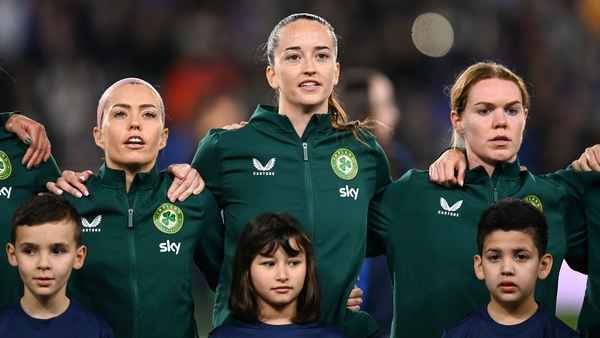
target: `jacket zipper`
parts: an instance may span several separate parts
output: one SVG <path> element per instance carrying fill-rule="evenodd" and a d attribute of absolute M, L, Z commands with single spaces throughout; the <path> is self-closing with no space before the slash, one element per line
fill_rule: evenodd
<path fill-rule="evenodd" d="M 133 302 L 132 327 L 132 337 L 138 337 L 139 333 L 139 325 L 138 321 L 139 309 L 139 297 L 137 277 L 136 253 L 135 242 L 135 232 L 133 216 L 134 212 L 134 208 L 128 208 L 128 230 L 132 230 L 128 232 L 128 236 L 130 252 L 131 277 L 132 291 Z"/>
<path fill-rule="evenodd" d="M 313 186 L 310 171 L 310 165 L 308 157 L 308 146 L 307 142 L 302 142 L 303 153 L 305 181 L 308 220 L 306 225 L 310 238 L 314 238 L 314 209 Z"/>

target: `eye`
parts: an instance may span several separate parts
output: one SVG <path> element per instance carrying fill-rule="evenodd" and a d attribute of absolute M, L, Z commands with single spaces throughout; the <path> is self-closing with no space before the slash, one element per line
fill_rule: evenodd
<path fill-rule="evenodd" d="M 482 108 L 484 109 L 480 109 L 476 112 L 479 114 L 482 115 L 488 115 L 492 113 L 492 109 L 486 108 Z"/>
<path fill-rule="evenodd" d="M 329 54 L 325 53 L 320 53 L 315 56 L 319 59 L 327 59 L 329 58 Z"/>
<path fill-rule="evenodd" d="M 515 257 L 516 261 L 517 260 L 523 261 L 528 259 L 528 256 L 524 254 L 517 254 Z"/>
<path fill-rule="evenodd" d="M 267 261 L 260 264 L 266 266 L 271 267 L 275 265 L 276 264 L 272 261 Z"/>
<path fill-rule="evenodd" d="M 24 250 L 23 248 L 23 253 L 25 253 L 27 255 L 31 255 L 35 254 L 35 250 L 32 248 L 25 248 Z"/>
<path fill-rule="evenodd" d="M 147 112 L 143 112 L 142 116 L 148 118 L 152 118 L 150 119 L 156 118 L 157 114 L 156 112 L 150 111 L 145 111 Z"/>
<path fill-rule="evenodd" d="M 495 261 L 500 260 L 500 255 L 494 254 L 491 255 L 487 258 L 491 261 Z"/>
<path fill-rule="evenodd" d="M 56 248 L 52 250 L 52 254 L 58 255 L 66 253 L 66 250 L 63 248 Z"/>
<path fill-rule="evenodd" d="M 297 266 L 301 264 L 302 263 L 298 260 L 292 260 L 294 261 L 290 261 L 288 264 L 291 266 Z"/>
<path fill-rule="evenodd" d="M 299 60 L 300 58 L 301 57 L 297 54 L 291 54 L 286 57 L 286 60 L 295 61 Z"/>
<path fill-rule="evenodd" d="M 119 110 L 114 112 L 113 111 L 113 116 L 118 118 L 119 117 L 125 117 L 127 115 L 125 111 Z"/>
<path fill-rule="evenodd" d="M 507 114 L 512 115 L 517 115 L 519 112 L 519 110 L 515 108 L 509 108 L 505 110 Z"/>

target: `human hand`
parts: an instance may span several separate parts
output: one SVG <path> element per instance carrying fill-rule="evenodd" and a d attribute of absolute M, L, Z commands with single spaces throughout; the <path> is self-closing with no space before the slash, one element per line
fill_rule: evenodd
<path fill-rule="evenodd" d="M 177 200 L 181 202 L 183 201 L 192 194 L 197 195 L 201 193 L 205 186 L 205 183 L 196 169 L 192 168 L 189 164 L 172 164 L 165 170 L 170 174 L 174 176 L 174 180 L 167 192 L 168 199 L 173 203 Z"/>
<path fill-rule="evenodd" d="M 466 159 L 463 152 L 456 148 L 452 148 L 447 150 L 430 166 L 429 171 L 430 180 L 433 182 L 448 188 L 452 188 L 458 186 L 463 186 L 465 177 L 466 164 Z"/>
<path fill-rule="evenodd" d="M 354 311 L 360 311 L 360 306 L 363 302 L 362 298 L 363 294 L 363 291 L 356 285 L 355 284 L 349 296 L 347 303 L 347 308 Z"/>
<path fill-rule="evenodd" d="M 46 162 L 51 154 L 51 145 L 45 131 L 45 127 L 41 124 L 20 114 L 12 114 L 7 121 L 4 127 L 7 132 L 15 134 L 26 144 L 28 145 L 28 148 L 22 159 L 21 164 L 26 166 L 27 170 L 38 166 L 42 161 Z"/>
<path fill-rule="evenodd" d="M 46 186 L 47 190 L 57 195 L 61 195 L 65 192 L 78 198 L 80 198 L 84 195 L 89 197 L 89 192 L 84 182 L 86 182 L 93 173 L 90 169 L 83 172 L 79 173 L 74 172 L 69 170 L 64 170 L 62 176 L 58 178 L 57 182 L 47 182 Z"/>
<path fill-rule="evenodd" d="M 223 129 L 228 130 L 233 130 L 241 128 L 247 125 L 249 123 L 245 121 L 241 121 L 240 123 L 235 123 L 228 125 L 224 126 Z"/>
<path fill-rule="evenodd" d="M 600 171 L 600 145 L 596 143 L 596 145 L 586 148 L 585 152 L 581 156 L 580 158 L 572 162 L 573 168 L 578 171 Z"/>

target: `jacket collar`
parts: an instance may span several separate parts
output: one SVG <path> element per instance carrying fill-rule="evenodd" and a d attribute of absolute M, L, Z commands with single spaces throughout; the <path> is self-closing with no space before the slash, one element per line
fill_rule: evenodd
<path fill-rule="evenodd" d="M 489 179 L 496 181 L 501 177 L 509 178 L 518 178 L 520 174 L 520 163 L 518 158 L 513 162 L 502 162 L 498 164 L 494 170 L 491 178 L 489 178 L 486 170 L 482 166 L 478 166 L 472 169 L 467 170 L 466 173 L 465 183 L 476 183 L 482 180 Z"/>
<path fill-rule="evenodd" d="M 105 161 L 100 168 L 97 176 L 104 185 L 115 187 L 123 187 L 125 182 L 125 171 L 118 169 L 112 169 L 107 167 Z M 158 172 L 156 164 L 150 172 L 137 173 L 132 184 L 136 183 L 138 181 L 141 186 L 154 186 L 158 181 Z"/>
<path fill-rule="evenodd" d="M 294 129 L 289 118 L 285 115 L 279 113 L 279 108 L 276 106 L 262 105 L 258 105 L 255 111 L 249 121 L 250 123 L 255 122 L 264 122 L 275 125 L 275 126 L 284 131 L 290 132 L 294 132 Z M 307 131 L 311 132 L 314 130 L 318 132 L 321 131 L 331 129 L 331 121 L 330 123 L 331 116 L 329 112 L 325 114 L 314 114 L 311 118 L 306 128 L 305 135 Z"/>

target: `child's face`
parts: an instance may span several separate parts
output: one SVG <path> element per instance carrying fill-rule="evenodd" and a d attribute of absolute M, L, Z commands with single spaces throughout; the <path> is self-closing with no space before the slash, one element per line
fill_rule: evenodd
<path fill-rule="evenodd" d="M 482 256 L 476 255 L 474 259 L 475 271 L 478 278 L 485 281 L 492 298 L 492 302 L 517 306 L 528 300 L 533 301 L 533 296 L 537 279 L 545 279 L 549 274 L 552 263 L 552 257 L 546 253 L 540 260 L 538 251 L 530 235 L 517 231 L 494 231 L 487 236 L 484 241 Z"/>
<path fill-rule="evenodd" d="M 297 298 L 303 287 L 306 274 L 306 262 L 304 253 L 300 253 L 298 256 L 290 257 L 280 246 L 272 257 L 266 257 L 258 254 L 253 260 L 250 271 L 252 284 L 257 294 L 257 299 L 261 309 L 269 308 L 280 309 L 287 308 L 295 310 L 297 306 Z M 290 246 L 296 250 L 300 249 L 294 239 L 290 239 Z"/>
<path fill-rule="evenodd" d="M 79 269 L 83 264 L 86 252 L 85 246 L 76 247 L 74 236 L 74 225 L 72 221 L 62 221 L 32 226 L 17 226 L 15 244 L 9 243 L 6 248 L 9 262 L 12 266 L 18 266 L 20 274 L 25 286 L 25 295 L 50 297 L 60 293 L 65 294 L 66 284 L 73 269 Z"/>

